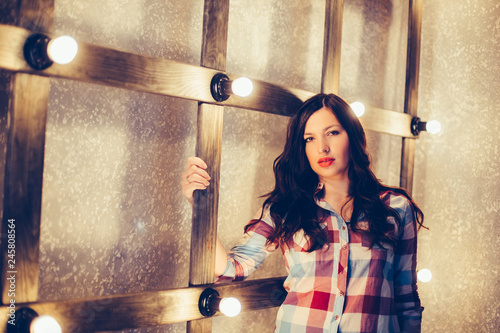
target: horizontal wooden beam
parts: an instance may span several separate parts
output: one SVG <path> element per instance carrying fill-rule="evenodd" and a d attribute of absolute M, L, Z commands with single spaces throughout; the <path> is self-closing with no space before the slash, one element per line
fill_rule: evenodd
<path fill-rule="evenodd" d="M 408 137 L 415 138 L 411 131 L 411 127 L 412 117 L 406 113 L 392 111 L 374 107 L 366 106 L 365 114 L 360 119 L 360 120 L 366 130 L 399 136 L 404 137 Z"/>
<path fill-rule="evenodd" d="M 213 99 L 210 90 L 210 83 L 214 75 L 220 71 L 170 60 L 139 55 L 99 46 L 93 45 L 79 41 L 79 49 L 77 57 L 69 65 L 62 65 L 54 64 L 44 71 L 37 71 L 30 68 L 25 61 L 23 55 L 23 46 L 31 32 L 25 29 L 6 25 L 0 25 L 0 67 L 13 71 L 75 80 L 177 97 L 207 103 L 231 106 L 277 114 L 288 115 L 296 109 L 304 100 L 314 94 L 298 89 L 287 88 L 253 79 L 254 91 L 250 97 L 244 98 L 232 96 L 226 101 L 218 103 Z M 236 79 L 237 75 L 226 73 L 230 79 Z"/>
<path fill-rule="evenodd" d="M 17 310 L 26 307 L 30 308 L 40 315 L 51 315 L 61 326 L 63 332 L 90 332 L 108 330 L 119 330 L 131 328 L 146 327 L 193 320 L 204 318 L 197 307 L 201 293 L 208 287 L 215 289 L 222 297 L 235 297 L 239 299 L 242 305 L 242 312 L 275 307 L 281 305 L 287 293 L 283 287 L 285 277 L 275 278 L 246 281 L 237 283 L 208 285 L 177 289 L 97 297 L 93 298 L 69 300 L 50 302 L 38 302 L 19 304 L 15 304 Z M 0 311 L 0 331 L 5 328 L 9 319 L 9 306 L 1 306 Z"/>
<path fill-rule="evenodd" d="M 32 33 L 26 29 L 5 25 L 0 25 L 0 67 L 12 71 L 52 77 L 56 77 L 141 91 L 193 100 L 205 103 L 230 106 L 286 116 L 290 116 L 301 104 L 304 100 L 314 95 L 314 93 L 298 89 L 285 87 L 258 80 L 252 80 L 254 84 L 254 91 L 251 96 L 244 98 L 232 96 L 226 101 L 218 103 L 212 97 L 210 91 L 210 82 L 213 76 L 220 71 L 161 58 L 154 58 L 116 50 L 109 48 L 79 42 L 79 53 L 73 62 L 67 65 L 54 64 L 46 70 L 38 71 L 31 69 L 23 58 L 23 49 L 25 40 Z M 367 113 L 361 118 L 365 129 L 405 137 L 414 137 L 411 133 L 411 117 L 398 112 L 371 107 L 367 107 Z M 238 75 L 226 73 L 230 79 L 238 78 Z"/>

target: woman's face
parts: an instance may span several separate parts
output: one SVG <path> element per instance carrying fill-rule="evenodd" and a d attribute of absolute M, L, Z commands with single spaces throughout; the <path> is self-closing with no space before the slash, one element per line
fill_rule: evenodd
<path fill-rule="evenodd" d="M 320 181 L 324 182 L 328 180 L 344 180 L 348 179 L 349 154 L 349 139 L 347 133 L 341 125 L 336 117 L 330 109 L 322 108 L 311 115 L 306 124 L 304 133 L 305 147 L 306 155 L 312 169 L 318 176 Z"/>

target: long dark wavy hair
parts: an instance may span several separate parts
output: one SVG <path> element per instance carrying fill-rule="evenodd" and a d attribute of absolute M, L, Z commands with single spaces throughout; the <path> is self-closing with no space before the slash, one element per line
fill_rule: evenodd
<path fill-rule="evenodd" d="M 348 134 L 350 155 L 348 170 L 348 175 L 350 182 L 350 197 L 353 202 L 351 221 L 356 222 L 362 212 L 365 216 L 364 221 L 368 221 L 368 228 L 359 229 L 355 222 L 351 224 L 352 230 L 368 236 L 372 247 L 375 243 L 380 246 L 387 244 L 394 248 L 397 242 L 397 235 L 391 234 L 387 218 L 392 216 L 398 224 L 402 221 L 396 211 L 384 203 L 380 197 L 381 193 L 390 190 L 404 195 L 412 205 L 414 216 L 420 227 L 423 223 L 423 213 L 404 189 L 382 185 L 370 168 L 370 161 L 366 146 L 366 138 L 365 133 L 358 119 L 348 104 L 341 98 L 333 94 L 318 94 L 305 101 L 299 110 L 289 121 L 285 146 L 282 154 L 278 156 L 274 162 L 275 186 L 273 190 L 265 195 L 266 199 L 263 204 L 263 212 L 266 207 L 270 207 L 270 214 L 275 224 L 274 233 L 267 239 L 268 243 L 272 243 L 277 240 L 283 244 L 292 241 L 294 234 L 302 229 L 309 240 L 309 253 L 320 248 L 329 241 L 326 231 L 322 228 L 321 224 L 328 213 L 316 204 L 314 196 L 318 189 L 319 179 L 317 174 L 312 170 L 305 152 L 304 130 L 307 122 L 311 115 L 323 107 L 330 109 Z M 245 231 L 260 220 L 258 219 L 247 225 Z"/>

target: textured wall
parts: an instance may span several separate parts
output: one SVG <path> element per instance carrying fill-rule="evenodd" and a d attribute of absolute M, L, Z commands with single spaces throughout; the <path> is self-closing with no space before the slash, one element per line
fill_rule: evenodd
<path fill-rule="evenodd" d="M 189 204 L 181 197 L 179 181 L 187 157 L 194 154 L 197 102 L 63 80 L 52 80 L 47 129 L 41 233 L 40 300 L 48 300 L 184 287 L 188 285 L 191 210 Z M 203 1 L 122 1 L 118 4 L 113 1 L 58 1 L 55 5 L 55 33 L 74 35 L 78 39 L 123 50 L 195 64 L 200 64 Z M 131 330 L 137 332 L 185 332 L 185 322 L 157 328 Z"/>
<path fill-rule="evenodd" d="M 407 27 L 408 7 L 408 1 L 375 1 L 353 0 L 344 2 L 344 12 L 342 41 L 341 76 L 339 92 L 340 96 L 353 101 L 358 100 L 368 105 L 400 112 L 404 109 Z M 372 132 L 367 132 L 368 147 L 372 157 L 372 166 L 378 178 L 384 183 L 395 186 L 399 185 L 401 138 L 394 136 Z"/>
<path fill-rule="evenodd" d="M 196 123 L 196 102 L 62 80 L 52 80 L 47 132 L 42 214 L 40 300 L 49 300 L 182 287 L 187 286 L 190 233 L 190 208 L 180 194 L 179 177 L 184 167 L 186 157 L 194 154 Z M 235 1 L 230 6 L 227 68 L 229 72 L 316 92 L 320 89 L 324 20 L 324 0 Z M 76 39 L 138 53 L 198 64 L 201 46 L 203 0 L 163 1 L 125 0 L 118 6 L 112 1 L 85 1 L 57 0 L 56 5 L 56 33 L 75 35 Z M 403 103 L 406 29 L 406 4 L 346 0 L 340 95 L 352 99 L 360 99 L 372 105 L 401 111 Z M 226 247 L 230 247 L 240 235 L 244 226 L 257 210 L 261 201 L 258 196 L 269 191 L 273 183 L 272 162 L 282 149 L 287 118 L 231 108 L 225 110 L 223 139 L 219 233 Z M 387 183 L 398 184 L 400 140 L 394 137 L 369 133 L 369 142 L 377 175 Z M 273 332 L 276 308 L 245 314 L 233 319 L 214 318 L 214 332 L 228 332 L 227 326 L 238 327 L 239 332 Z M 285 275 L 282 257 L 276 252 L 252 278 L 260 278 Z M 132 331 L 136 332 L 185 332 L 185 323 Z"/>
<path fill-rule="evenodd" d="M 419 268 L 428 267 L 433 273 L 433 280 L 426 284 L 420 283 L 420 294 L 425 306 L 423 328 L 425 332 L 500 332 L 500 234 L 498 226 L 500 219 L 500 119 L 498 112 L 500 97 L 500 7 L 498 0 L 461 1 L 444 0 L 440 1 L 424 1 L 423 14 L 422 49 L 419 101 L 419 114 L 424 119 L 438 119 L 444 128 L 440 134 L 433 136 L 423 133 L 417 145 L 415 188 L 416 198 L 422 205 L 430 231 L 420 231 Z"/>

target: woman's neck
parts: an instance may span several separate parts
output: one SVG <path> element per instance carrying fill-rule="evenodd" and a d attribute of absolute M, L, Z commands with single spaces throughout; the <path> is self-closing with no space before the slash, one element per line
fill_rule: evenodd
<path fill-rule="evenodd" d="M 352 199 L 349 194 L 350 187 L 350 183 L 348 179 L 341 179 L 339 180 L 322 180 L 324 188 L 324 195 L 323 199 L 345 220 L 350 220 L 352 213 Z"/>

